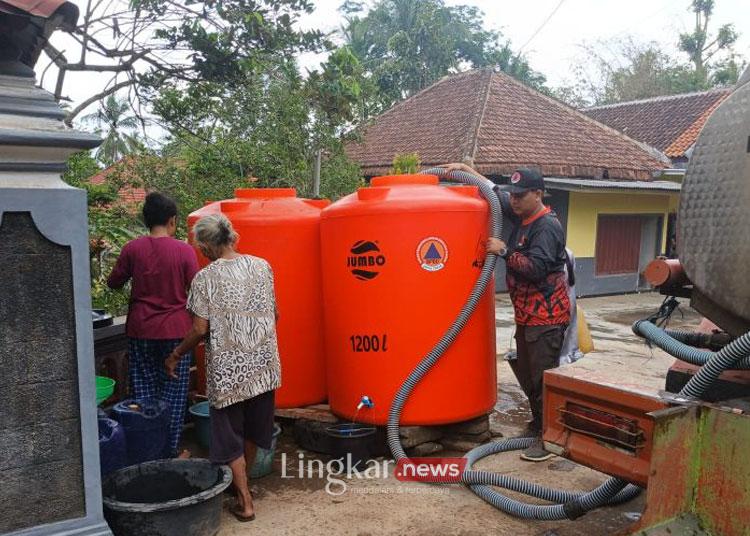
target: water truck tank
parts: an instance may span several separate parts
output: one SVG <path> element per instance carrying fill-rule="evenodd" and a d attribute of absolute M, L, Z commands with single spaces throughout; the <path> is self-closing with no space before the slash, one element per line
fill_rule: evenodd
<path fill-rule="evenodd" d="M 325 362 L 324 357 L 321 294 L 320 249 L 320 210 L 330 203 L 326 200 L 299 199 L 294 188 L 236 189 L 234 199 L 210 203 L 188 216 L 188 226 L 190 230 L 198 219 L 209 214 L 222 213 L 230 220 L 240 237 L 237 248 L 240 253 L 261 257 L 269 262 L 274 272 L 275 288 L 279 318 L 277 333 L 282 372 L 282 385 L 276 394 L 276 406 L 282 408 L 296 407 L 323 402 L 326 398 Z M 199 253 L 199 262 L 204 266 L 209 262 Z"/>
<path fill-rule="evenodd" d="M 750 260 L 750 71 L 748 69 L 733 93 L 719 105 L 706 122 L 694 147 L 682 187 L 677 229 L 677 246 L 682 265 L 697 290 L 725 311 L 741 320 L 741 324 L 750 324 L 750 278 L 747 273 Z M 701 309 L 702 313 L 721 325 L 723 316 L 713 316 L 714 311 Z"/>
<path fill-rule="evenodd" d="M 370 185 L 322 210 L 321 230 L 324 302 L 329 401 L 332 411 L 339 416 L 380 425 L 386 424 L 389 407 L 401 382 L 447 330 L 459 312 L 479 274 L 485 255 L 489 209 L 475 186 L 440 186 L 435 175 L 401 175 L 374 178 Z M 404 408 L 402 425 L 431 425 L 463 421 L 490 412 L 496 401 L 496 373 L 494 289 L 489 286 L 469 322 L 439 363 L 417 387 Z M 374 401 L 374 407 L 356 410 L 364 395 Z"/>

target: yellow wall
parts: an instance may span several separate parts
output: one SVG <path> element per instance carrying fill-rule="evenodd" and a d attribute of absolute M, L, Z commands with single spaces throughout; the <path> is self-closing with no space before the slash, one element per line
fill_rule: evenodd
<path fill-rule="evenodd" d="M 622 192 L 594 193 L 570 192 L 568 211 L 567 236 L 567 244 L 572 250 L 576 257 L 595 257 L 597 219 L 599 214 L 650 214 L 663 216 L 662 229 L 662 251 L 665 245 L 667 217 L 670 211 L 675 212 L 678 202 L 678 194 L 645 194 Z"/>
<path fill-rule="evenodd" d="M 674 213 L 678 212 L 679 206 L 679 195 L 670 195 L 669 198 L 669 212 Z"/>

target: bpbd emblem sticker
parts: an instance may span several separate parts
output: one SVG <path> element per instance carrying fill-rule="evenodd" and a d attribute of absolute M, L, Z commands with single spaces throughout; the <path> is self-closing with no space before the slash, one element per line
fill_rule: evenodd
<path fill-rule="evenodd" d="M 432 272 L 438 271 L 444 268 L 448 259 L 449 253 L 447 246 L 443 240 L 437 237 L 428 237 L 421 241 L 417 247 L 416 254 L 417 259 L 422 269 Z"/>
<path fill-rule="evenodd" d="M 386 257 L 381 253 L 377 242 L 360 240 L 353 245 L 347 258 L 347 267 L 356 278 L 360 280 L 371 280 L 377 277 L 386 262 Z"/>

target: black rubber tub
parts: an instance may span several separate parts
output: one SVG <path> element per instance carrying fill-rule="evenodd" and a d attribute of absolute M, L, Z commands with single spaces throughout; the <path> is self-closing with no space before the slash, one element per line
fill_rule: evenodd
<path fill-rule="evenodd" d="M 215 465 L 204 459 L 167 459 L 147 462 L 122 469 L 106 477 L 103 482 L 104 515 L 115 536 L 214 536 L 219 532 L 222 506 L 222 493 L 232 482 L 231 470 L 226 466 Z"/>
<path fill-rule="evenodd" d="M 362 424 L 350 423 L 343 423 L 327 427 L 326 432 L 330 440 L 331 450 L 331 454 L 334 458 L 345 460 L 350 459 L 352 467 L 361 462 L 366 463 L 373 455 L 377 429 L 375 427 Z"/>

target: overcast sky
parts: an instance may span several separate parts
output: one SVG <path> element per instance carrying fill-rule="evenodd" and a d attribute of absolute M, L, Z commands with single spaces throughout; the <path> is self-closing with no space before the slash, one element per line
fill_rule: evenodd
<path fill-rule="evenodd" d="M 547 76 L 550 85 L 554 86 L 570 79 L 572 63 L 581 55 L 580 44 L 632 35 L 640 41 L 656 41 L 678 56 L 676 43 L 679 32 L 689 31 L 695 17 L 688 9 L 690 0 L 561 0 L 445 0 L 448 5 L 474 5 L 484 10 L 486 27 L 499 31 L 510 40 L 515 51 L 522 47 L 533 68 Z M 732 22 L 741 35 L 736 49 L 739 53 L 750 59 L 750 0 L 717 0 L 711 26 Z M 76 104 L 92 94 L 93 90 L 104 85 L 109 78 L 107 74 L 83 73 L 70 73 L 66 82 L 65 93 Z M 315 0 L 316 11 L 302 20 L 302 25 L 329 31 L 336 30 L 342 22 L 337 9 L 342 0 Z M 57 32 L 51 41 L 59 48 L 74 49 L 73 42 L 61 32 Z M 46 89 L 54 89 L 55 74 L 51 68 L 44 81 Z M 300 59 L 303 66 L 315 66 L 321 58 L 308 56 Z M 37 67 L 38 74 L 47 65 L 48 59 L 43 55 Z M 72 0 L 81 7 L 85 7 L 85 0 Z"/>

